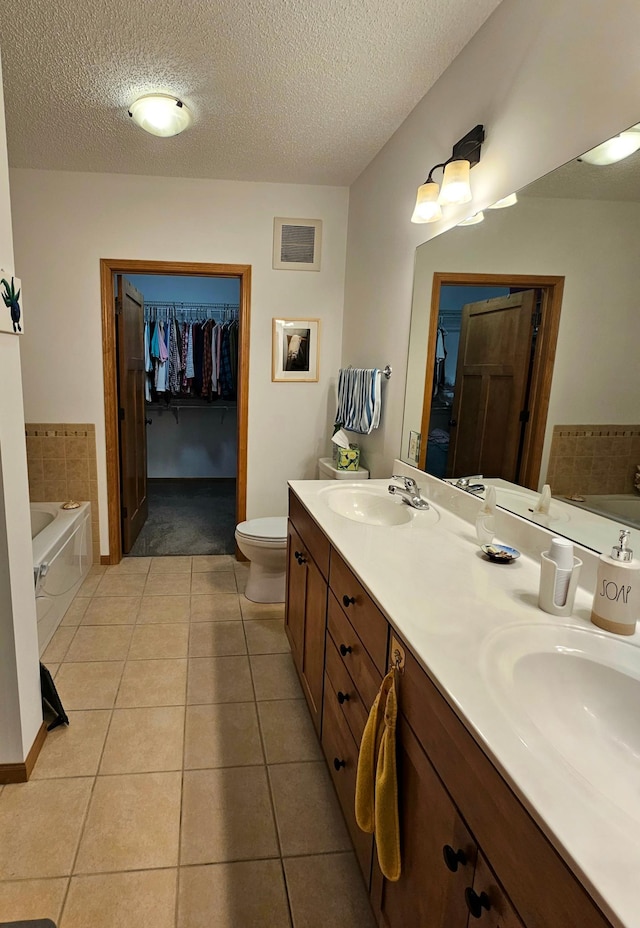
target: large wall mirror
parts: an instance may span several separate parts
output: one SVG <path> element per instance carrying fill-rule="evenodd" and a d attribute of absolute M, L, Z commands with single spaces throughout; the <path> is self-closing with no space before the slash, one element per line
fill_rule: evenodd
<path fill-rule="evenodd" d="M 444 479 L 480 473 L 538 491 L 547 482 L 559 501 L 578 496 L 580 504 L 640 529 L 640 497 L 633 485 L 640 456 L 640 151 L 616 163 L 601 166 L 576 159 L 518 192 L 517 203 L 508 208 L 486 210 L 480 224 L 454 228 L 419 247 L 416 252 L 411 329 L 401 459 Z M 593 547 L 568 524 L 553 528 Z"/>

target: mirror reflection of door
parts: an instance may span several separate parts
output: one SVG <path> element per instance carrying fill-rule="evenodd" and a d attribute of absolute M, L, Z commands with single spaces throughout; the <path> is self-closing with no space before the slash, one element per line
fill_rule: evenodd
<path fill-rule="evenodd" d="M 527 404 L 538 325 L 536 312 L 537 296 L 534 290 L 509 295 L 463 306 L 450 430 L 447 476 L 485 474 L 519 483 L 519 467 L 525 430 L 529 415 Z"/>
<path fill-rule="evenodd" d="M 553 278 L 501 275 L 445 274 L 435 273 L 421 432 L 424 437 L 420 454 L 420 466 L 437 477 L 494 476 L 535 489 L 539 475 L 562 293 L 562 278 Z"/>

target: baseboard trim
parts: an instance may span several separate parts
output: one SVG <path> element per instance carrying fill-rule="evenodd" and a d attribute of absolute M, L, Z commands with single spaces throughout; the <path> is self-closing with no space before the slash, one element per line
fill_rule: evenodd
<path fill-rule="evenodd" d="M 27 782 L 32 772 L 47 735 L 47 724 L 43 721 L 24 762 L 16 764 L 0 764 L 0 784 L 4 785 L 18 783 Z"/>
<path fill-rule="evenodd" d="M 100 558 L 100 565 L 103 566 L 107 566 L 111 565 L 111 559 L 110 555 L 101 555 Z"/>

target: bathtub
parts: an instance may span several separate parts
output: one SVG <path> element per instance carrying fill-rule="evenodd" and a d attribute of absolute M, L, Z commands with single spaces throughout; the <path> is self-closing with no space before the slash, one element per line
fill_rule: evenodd
<path fill-rule="evenodd" d="M 572 504 L 612 519 L 619 519 L 628 524 L 640 528 L 640 494 L 611 494 L 607 495 L 584 495 L 584 501 L 570 500 Z"/>
<path fill-rule="evenodd" d="M 60 503 L 45 503 L 31 503 L 31 519 L 34 579 L 37 611 L 39 652 L 41 656 L 92 565 L 91 515 L 90 502 L 82 503 L 78 509 L 63 510 Z"/>

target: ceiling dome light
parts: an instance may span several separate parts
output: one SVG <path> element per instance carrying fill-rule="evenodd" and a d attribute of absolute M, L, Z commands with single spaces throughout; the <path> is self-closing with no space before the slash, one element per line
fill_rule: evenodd
<path fill-rule="evenodd" d="M 455 160 L 447 163 L 445 167 L 439 201 L 443 205 L 463 204 L 472 201 L 472 195 L 469 181 L 470 165 L 469 160 Z"/>
<path fill-rule="evenodd" d="M 190 125 L 191 115 L 187 107 L 176 97 L 165 94 L 148 94 L 135 101 L 129 109 L 129 116 L 143 129 L 150 134 L 160 137 L 171 137 L 180 133 Z"/>
<path fill-rule="evenodd" d="M 442 218 L 442 212 L 438 203 L 439 189 L 439 185 L 434 182 L 427 182 L 418 188 L 416 202 L 413 215 L 410 220 L 414 223 L 426 223 L 436 221 Z"/>
<path fill-rule="evenodd" d="M 580 156 L 577 160 L 600 166 L 608 165 L 624 159 L 640 149 L 640 123 L 599 145 Z"/>
<path fill-rule="evenodd" d="M 460 222 L 456 224 L 459 226 L 470 226 L 475 225 L 484 221 L 484 212 L 480 211 Z"/>
<path fill-rule="evenodd" d="M 487 208 L 492 209 L 500 209 L 516 205 L 518 201 L 516 193 L 512 193 L 512 194 L 500 199 Z"/>

